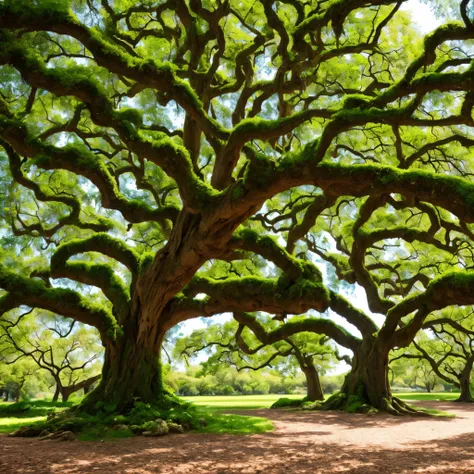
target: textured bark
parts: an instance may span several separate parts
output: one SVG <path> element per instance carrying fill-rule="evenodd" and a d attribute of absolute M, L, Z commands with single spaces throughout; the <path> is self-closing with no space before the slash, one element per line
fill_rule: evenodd
<path fill-rule="evenodd" d="M 474 402 L 474 399 L 471 394 L 470 385 L 470 377 L 472 370 L 474 362 L 474 357 L 472 357 L 467 361 L 466 365 L 460 375 L 459 379 L 460 397 L 455 401 L 462 402 Z"/>
<path fill-rule="evenodd" d="M 59 382 L 56 382 L 56 386 L 54 396 L 53 394 L 52 402 L 57 402 L 59 398 L 60 392 L 60 387 L 58 383 Z"/>
<path fill-rule="evenodd" d="M 324 400 L 324 395 L 322 391 L 318 372 L 314 366 L 302 368 L 304 374 L 306 378 L 307 386 L 307 399 L 310 401 L 320 401 Z"/>
<path fill-rule="evenodd" d="M 139 401 L 156 405 L 161 403 L 165 394 L 161 370 L 160 355 L 162 336 L 156 341 L 142 338 L 138 341 L 128 335 L 123 337 L 117 342 L 107 344 L 101 381 L 97 387 L 85 398 L 82 407 L 87 411 L 97 409 L 96 402 L 103 402 L 101 404 L 114 406 L 117 412 L 125 412 L 132 408 L 135 402 Z"/>
<path fill-rule="evenodd" d="M 64 402 L 68 401 L 69 397 L 74 393 L 83 389 L 86 394 L 92 385 L 101 378 L 101 375 L 97 375 L 89 378 L 77 383 L 67 386 L 61 386 L 60 389 L 63 403 Z"/>
<path fill-rule="evenodd" d="M 388 348 L 376 343 L 372 344 L 364 342 L 356 352 L 354 356 L 352 369 L 346 378 L 341 391 L 348 397 L 355 396 L 364 399 L 365 402 L 378 409 L 387 409 L 387 403 L 392 399 L 388 377 Z"/>
<path fill-rule="evenodd" d="M 365 340 L 354 355 L 352 370 L 347 376 L 342 388 L 340 396 L 333 400 L 329 399 L 328 408 L 342 408 L 351 411 L 357 406 L 357 410 L 366 411 L 366 407 L 360 405 L 366 405 L 396 415 L 411 415 L 428 416 L 425 412 L 415 410 L 401 400 L 393 396 L 390 389 L 388 374 L 388 355 L 390 348 L 387 344 L 383 344 L 379 339 L 370 344 Z"/>

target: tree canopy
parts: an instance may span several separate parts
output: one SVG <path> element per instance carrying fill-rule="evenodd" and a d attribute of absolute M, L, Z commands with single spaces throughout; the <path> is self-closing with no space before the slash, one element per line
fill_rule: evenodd
<path fill-rule="evenodd" d="M 344 404 L 351 395 L 360 394 L 372 405 L 399 414 L 409 409 L 391 396 L 387 375 L 389 350 L 409 344 L 432 312 L 453 305 L 474 305 L 473 235 L 474 209 L 472 110 L 474 106 L 472 48 L 474 25 L 469 0 L 452 7 L 456 18 L 423 37 L 405 9 L 405 0 L 256 0 L 140 0 L 6 0 L 0 4 L 0 145 L 2 233 L 0 314 L 6 315 L 22 307 L 43 309 L 97 328 L 106 350 L 101 384 L 84 401 L 84 408 L 106 402 L 123 411 L 137 399 L 160 404 L 166 397 L 158 354 L 166 331 L 186 319 L 232 312 L 240 325 L 249 327 L 264 344 L 273 343 L 305 330 L 325 335 L 354 352 L 353 370 L 335 404 Z M 383 325 L 346 299 L 335 279 L 364 289 L 371 312 L 383 315 Z M 279 327 L 269 329 L 259 320 L 258 311 L 278 315 Z M 302 320 L 284 319 L 294 314 L 308 316 Z M 332 314 L 340 315 L 348 324 L 339 324 Z"/>

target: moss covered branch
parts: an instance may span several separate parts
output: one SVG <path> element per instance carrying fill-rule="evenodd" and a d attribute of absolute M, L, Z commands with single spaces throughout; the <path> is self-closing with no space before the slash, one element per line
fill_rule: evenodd
<path fill-rule="evenodd" d="M 75 291 L 69 289 L 48 287 L 42 280 L 25 277 L 18 273 L 13 272 L 4 266 L 0 266 L 0 287 L 7 291 L 8 295 L 3 297 L 0 301 L 0 313 L 22 305 L 44 309 L 65 317 L 72 318 L 80 322 L 96 327 L 104 340 L 112 340 L 119 336 L 121 331 L 114 317 L 106 308 L 92 304 Z"/>

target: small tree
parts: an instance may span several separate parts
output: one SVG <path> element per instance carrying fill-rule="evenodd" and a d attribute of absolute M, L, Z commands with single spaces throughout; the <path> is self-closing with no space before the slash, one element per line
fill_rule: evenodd
<path fill-rule="evenodd" d="M 36 316 L 35 311 L 30 311 L 22 314 L 3 319 L 0 323 L 0 343 L 2 347 L 1 357 L 5 365 L 14 365 L 26 358 L 35 363 L 36 370 L 41 369 L 49 375 L 55 387 L 53 401 L 57 401 L 61 394 L 62 401 L 67 401 L 71 394 L 83 389 L 88 390 L 94 383 L 100 379 L 100 364 L 98 360 L 102 351 L 95 334 L 83 327 L 79 327 L 74 321 L 69 322 L 59 321 L 52 315 L 45 313 Z M 22 379 L 23 383 L 34 370 L 30 370 Z"/>
<path fill-rule="evenodd" d="M 464 402 L 474 402 L 471 392 L 471 376 L 474 363 L 474 314 L 471 309 L 456 308 L 456 310 L 442 311 L 425 322 L 424 326 L 435 338 L 430 339 L 421 335 L 412 343 L 412 351 L 408 353 L 403 353 L 400 357 L 423 360 L 433 374 L 440 379 L 457 387 L 461 392 L 457 401 Z"/>

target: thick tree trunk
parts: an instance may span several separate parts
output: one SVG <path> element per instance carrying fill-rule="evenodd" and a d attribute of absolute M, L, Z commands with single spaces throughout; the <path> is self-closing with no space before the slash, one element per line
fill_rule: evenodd
<path fill-rule="evenodd" d="M 302 369 L 306 378 L 307 386 L 307 399 L 310 401 L 319 401 L 324 400 L 324 396 L 322 391 L 318 372 L 314 366 L 309 366 Z"/>
<path fill-rule="evenodd" d="M 388 377 L 388 355 L 389 349 L 382 347 L 378 344 L 373 344 L 362 343 L 359 349 L 354 356 L 352 370 L 347 376 L 341 390 L 348 398 L 352 396 L 378 409 L 385 409 L 392 397 Z"/>
<path fill-rule="evenodd" d="M 88 411 L 100 409 L 101 406 L 108 405 L 118 412 L 126 412 L 132 408 L 135 402 L 139 401 L 156 405 L 162 405 L 165 392 L 163 383 L 160 359 L 160 351 L 163 335 L 139 343 L 125 334 L 120 340 L 106 346 L 105 357 L 101 380 L 98 386 L 86 396 L 82 404 L 83 408 Z"/>
<path fill-rule="evenodd" d="M 388 356 L 390 348 L 379 341 L 371 342 L 364 341 L 355 352 L 351 372 L 347 375 L 340 393 L 329 398 L 322 407 L 328 409 L 342 409 L 352 412 L 361 411 L 366 413 L 371 407 L 397 415 L 419 413 L 402 401 L 392 396 L 388 376 Z"/>

